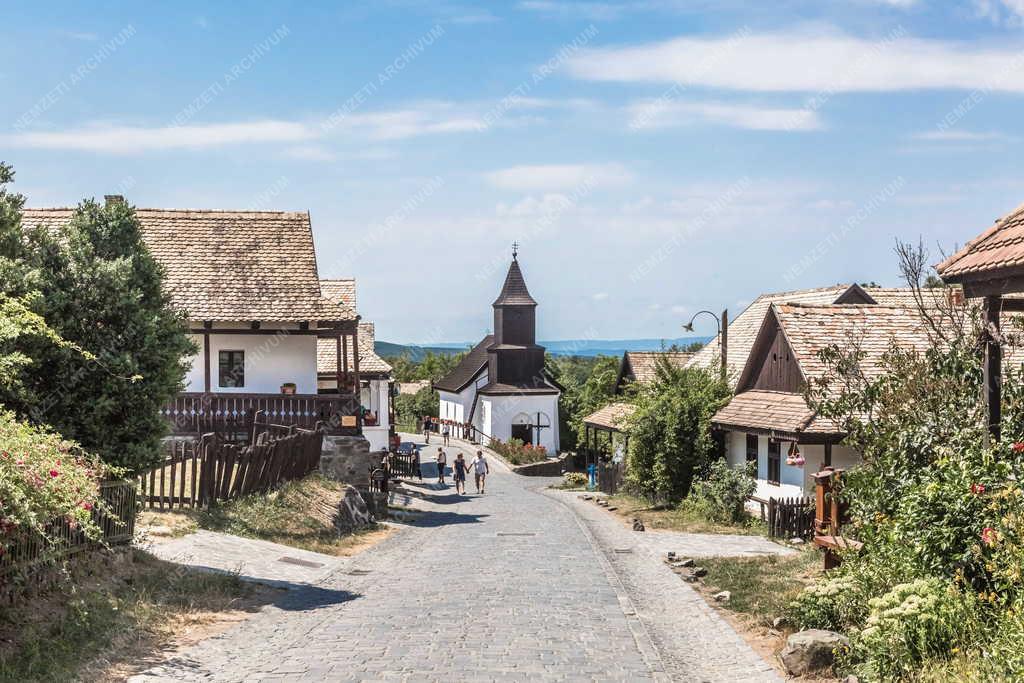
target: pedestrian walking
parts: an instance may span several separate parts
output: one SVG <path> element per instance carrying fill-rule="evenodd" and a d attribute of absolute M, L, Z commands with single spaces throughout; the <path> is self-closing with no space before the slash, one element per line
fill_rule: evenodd
<path fill-rule="evenodd" d="M 469 470 L 468 466 L 461 451 L 460 451 L 453 463 L 453 478 L 455 483 L 457 494 L 461 495 L 465 495 L 465 487 L 466 475 Z"/>
<path fill-rule="evenodd" d="M 437 453 L 436 461 L 438 472 L 438 483 L 443 485 L 445 482 L 444 480 L 446 464 L 446 454 L 440 446 Z"/>
<path fill-rule="evenodd" d="M 449 425 L 446 421 L 442 428 L 442 434 L 443 443 L 446 447 L 449 445 L 450 429 Z"/>
<path fill-rule="evenodd" d="M 423 416 L 423 423 L 422 427 L 426 445 L 430 443 L 430 416 Z"/>
<path fill-rule="evenodd" d="M 489 466 L 481 450 L 478 450 L 475 458 L 473 462 L 473 467 L 475 475 L 475 481 L 477 493 L 481 494 L 485 493 L 485 483 L 486 475 L 489 474 Z"/>

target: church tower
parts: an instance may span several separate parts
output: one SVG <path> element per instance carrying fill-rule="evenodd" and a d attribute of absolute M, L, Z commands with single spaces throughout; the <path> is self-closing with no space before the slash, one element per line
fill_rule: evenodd
<path fill-rule="evenodd" d="M 525 388 L 545 385 L 542 373 L 544 362 L 544 348 L 536 344 L 536 308 L 538 304 L 530 295 L 517 258 L 515 250 L 502 290 L 493 304 L 494 326 L 494 342 L 489 348 L 489 375 L 491 383 L 511 387 Z"/>

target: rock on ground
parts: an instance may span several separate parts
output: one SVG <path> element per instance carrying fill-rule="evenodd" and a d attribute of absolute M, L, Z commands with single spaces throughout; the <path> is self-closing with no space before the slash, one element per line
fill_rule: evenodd
<path fill-rule="evenodd" d="M 793 675 L 798 676 L 830 669 L 834 663 L 836 650 L 842 647 L 849 648 L 849 641 L 845 636 L 831 631 L 816 629 L 811 629 L 792 634 L 787 640 L 787 645 L 780 655 L 783 664 L 788 672 Z"/>

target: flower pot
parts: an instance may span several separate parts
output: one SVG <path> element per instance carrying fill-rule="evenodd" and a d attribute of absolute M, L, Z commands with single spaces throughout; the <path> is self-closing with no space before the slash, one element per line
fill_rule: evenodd
<path fill-rule="evenodd" d="M 295 383 L 283 383 L 280 388 L 281 393 L 285 395 L 295 395 L 297 387 Z"/>

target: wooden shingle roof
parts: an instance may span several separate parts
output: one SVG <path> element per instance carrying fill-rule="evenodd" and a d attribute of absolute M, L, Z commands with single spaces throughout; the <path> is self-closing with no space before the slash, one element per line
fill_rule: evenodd
<path fill-rule="evenodd" d="M 323 296 L 353 311 L 358 311 L 356 296 L 356 282 L 354 278 L 347 278 L 343 279 L 321 279 L 320 282 L 321 291 Z"/>
<path fill-rule="evenodd" d="M 470 382 L 474 380 L 488 363 L 488 355 L 487 350 L 494 342 L 494 335 L 487 335 L 463 357 L 459 364 L 447 375 L 441 379 L 434 382 L 432 386 L 436 389 L 457 393 L 461 392 Z"/>
<path fill-rule="evenodd" d="M 146 246 L 165 271 L 165 286 L 175 306 L 185 311 L 191 320 L 250 321 L 338 321 L 355 319 L 354 309 L 337 306 L 321 296 L 310 219 L 308 212 L 195 210 L 191 209 L 136 209 Z M 23 224 L 55 229 L 69 221 L 75 209 L 28 209 L 23 212 Z"/>
<path fill-rule="evenodd" d="M 619 431 L 623 429 L 626 421 L 636 410 L 636 406 L 628 403 L 620 402 L 616 402 L 605 406 L 597 410 L 582 419 L 585 424 L 611 430 Z"/>
<path fill-rule="evenodd" d="M 518 261 L 514 258 L 510 266 L 501 291 L 497 299 L 493 302 L 493 306 L 508 305 L 537 305 L 537 302 L 533 299 L 528 290 L 521 270 Z"/>
<path fill-rule="evenodd" d="M 393 368 L 375 352 L 375 331 L 373 322 L 359 322 L 358 327 L 358 339 L 360 374 L 389 374 Z M 318 338 L 317 343 L 317 372 L 321 375 L 335 375 L 337 367 L 337 341 L 332 338 Z M 348 357 L 347 368 L 349 372 L 354 372 L 354 361 L 350 348 Z"/>
<path fill-rule="evenodd" d="M 659 359 L 664 359 L 672 366 L 680 368 L 685 366 L 690 359 L 694 356 L 694 352 L 668 351 L 626 351 L 620 366 L 620 383 L 622 378 L 627 377 L 641 384 L 653 382 L 657 375 L 656 370 Z"/>

